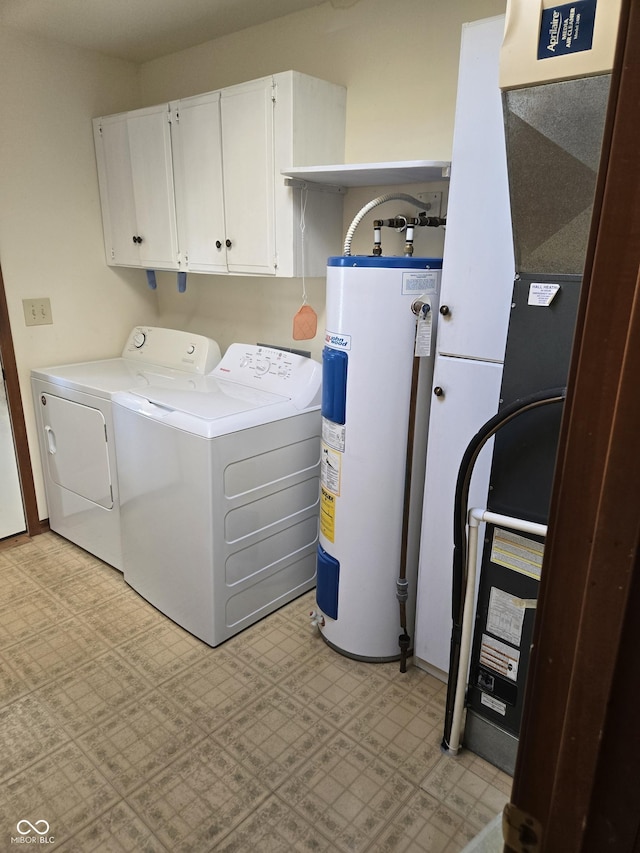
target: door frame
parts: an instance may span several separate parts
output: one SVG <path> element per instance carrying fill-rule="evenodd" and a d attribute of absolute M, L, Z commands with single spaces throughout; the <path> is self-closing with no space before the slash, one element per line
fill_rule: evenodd
<path fill-rule="evenodd" d="M 43 532 L 43 526 L 39 519 L 33 475 L 17 367 L 11 332 L 7 302 L 1 265 L 0 266 L 0 346 L 9 413 L 15 445 L 18 474 L 22 496 L 27 536 L 33 536 Z M 1 541 L 12 543 L 21 538 L 19 534 Z"/>

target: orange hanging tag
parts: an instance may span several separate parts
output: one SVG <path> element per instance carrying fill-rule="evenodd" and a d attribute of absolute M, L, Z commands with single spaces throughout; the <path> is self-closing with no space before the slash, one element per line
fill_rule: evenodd
<path fill-rule="evenodd" d="M 293 340 L 308 340 L 315 337 L 317 330 L 317 315 L 313 308 L 307 304 L 303 304 L 299 310 L 295 315 L 293 319 Z"/>

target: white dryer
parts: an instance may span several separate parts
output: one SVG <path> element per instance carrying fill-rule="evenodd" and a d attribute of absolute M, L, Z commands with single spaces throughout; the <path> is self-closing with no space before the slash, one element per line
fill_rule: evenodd
<path fill-rule="evenodd" d="M 315 585 L 319 503 L 321 366 L 314 360 L 273 348 L 232 343 L 222 360 L 197 391 L 152 386 L 114 395 L 113 408 L 118 458 L 125 581 L 165 615 L 213 647 L 309 589 Z"/>
<path fill-rule="evenodd" d="M 121 390 L 158 384 L 192 387 L 219 362 L 220 352 L 217 342 L 200 335 L 156 327 L 138 326 L 131 331 L 120 358 L 32 369 L 31 379 L 49 518 L 51 529 L 118 569 L 122 570 L 119 500 L 111 403 L 112 394 Z"/>

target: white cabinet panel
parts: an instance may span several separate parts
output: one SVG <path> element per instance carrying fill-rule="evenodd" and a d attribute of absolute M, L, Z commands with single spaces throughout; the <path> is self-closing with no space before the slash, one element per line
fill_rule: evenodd
<path fill-rule="evenodd" d="M 220 91 L 174 102 L 172 112 L 174 117 L 172 128 L 175 184 L 180 246 L 186 270 L 219 273 L 227 273 L 227 260 L 222 159 Z"/>
<path fill-rule="evenodd" d="M 438 351 L 443 354 L 497 361 L 503 361 L 515 266 L 513 247 L 501 94 L 498 85 L 499 54 L 504 27 L 504 17 L 500 17 L 463 25 L 446 234 L 444 247 L 441 304 L 449 307 L 450 313 L 444 317 L 438 331 Z"/>
<path fill-rule="evenodd" d="M 169 114 L 167 104 L 161 106 L 94 120 L 94 127 L 107 260 L 109 264 L 164 269 L 179 269 Z"/>
<path fill-rule="evenodd" d="M 137 233 L 137 227 L 126 116 L 125 114 L 94 122 L 94 129 L 102 209 L 103 225 L 107 263 L 134 266 L 139 266 L 139 253 L 137 243 L 132 240 Z"/>
<path fill-rule="evenodd" d="M 442 387 L 443 395 L 432 400 L 428 440 L 419 570 L 415 646 L 416 657 L 439 670 L 448 671 L 451 630 L 451 588 L 453 545 L 454 501 L 456 481 L 461 460 L 468 444 L 481 426 L 497 412 L 502 371 L 502 364 L 455 358 L 438 357 L 434 369 L 433 387 Z M 469 506 L 486 506 L 493 444 L 493 439 L 482 450 L 476 462 L 470 488 Z"/>
<path fill-rule="evenodd" d="M 273 141 L 274 129 L 274 90 L 272 77 L 223 89 L 221 97 L 223 165 L 224 163 L 227 254 L 229 271 L 248 274 L 273 274 L 275 270 L 275 224 L 274 191 L 275 170 Z"/>

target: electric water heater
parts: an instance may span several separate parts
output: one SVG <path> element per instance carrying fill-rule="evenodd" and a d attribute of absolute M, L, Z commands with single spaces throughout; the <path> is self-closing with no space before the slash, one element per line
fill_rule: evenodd
<path fill-rule="evenodd" d="M 329 258 L 327 274 L 326 329 L 323 362 L 320 529 L 317 568 L 317 604 L 320 612 L 319 627 L 326 642 L 342 654 L 375 662 L 399 658 L 399 637 L 402 633 L 398 590 L 404 598 L 410 634 L 413 626 L 427 429 L 442 259 L 410 257 L 341 256 Z"/>

